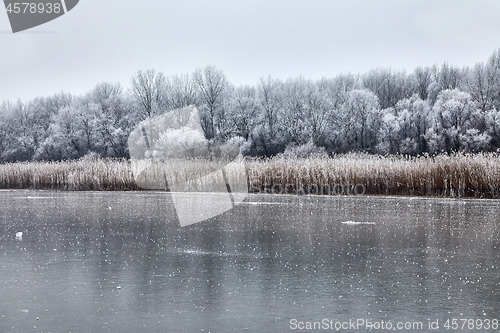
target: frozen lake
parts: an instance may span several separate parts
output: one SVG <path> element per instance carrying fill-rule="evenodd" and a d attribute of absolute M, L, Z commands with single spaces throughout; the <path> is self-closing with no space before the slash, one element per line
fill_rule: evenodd
<path fill-rule="evenodd" d="M 169 194 L 154 192 L 86 192 L 0 191 L 0 332 L 291 332 L 314 322 L 345 323 L 351 321 L 391 322 L 395 330 L 396 323 L 424 324 L 420 332 L 432 332 L 427 326 L 438 321 L 441 333 L 448 318 L 480 319 L 482 324 L 500 317 L 500 201 L 370 197 L 326 197 L 251 195 L 244 204 L 212 220 L 184 228 L 179 227 Z M 366 332 L 366 326 L 343 330 L 349 332 Z"/>

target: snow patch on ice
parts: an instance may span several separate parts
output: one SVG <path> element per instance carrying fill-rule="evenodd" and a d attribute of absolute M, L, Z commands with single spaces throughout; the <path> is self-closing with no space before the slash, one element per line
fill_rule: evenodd
<path fill-rule="evenodd" d="M 17 196 L 19 197 L 14 197 L 14 199 L 55 199 L 58 197 L 52 196 Z"/>
<path fill-rule="evenodd" d="M 200 250 L 186 249 L 182 251 L 182 252 L 186 254 L 201 255 L 208 255 L 212 253 L 210 252 Z"/>
<path fill-rule="evenodd" d="M 255 205 L 282 205 L 287 203 L 275 202 L 242 202 L 238 204 Z"/>
<path fill-rule="evenodd" d="M 358 221 L 354 221 L 348 220 L 350 221 L 345 221 L 341 222 L 342 224 L 351 225 L 375 225 L 375 222 L 361 221 L 363 222 Z"/>

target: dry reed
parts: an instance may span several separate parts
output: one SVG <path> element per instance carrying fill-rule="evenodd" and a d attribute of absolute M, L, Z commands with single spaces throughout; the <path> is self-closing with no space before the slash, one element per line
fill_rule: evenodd
<path fill-rule="evenodd" d="M 293 158 L 249 159 L 245 163 L 247 172 L 249 188 L 251 192 L 322 194 L 368 194 L 464 197 L 500 198 L 500 155 L 492 153 L 480 153 L 468 155 L 440 155 L 433 157 L 379 156 L 360 154 L 349 154 L 330 157 Z M 127 160 L 84 160 L 57 162 L 29 162 L 0 164 L 0 188 L 5 189 L 101 190 L 109 191 L 118 190 L 140 190 L 133 176 L 133 163 Z M 193 160 L 178 161 L 170 162 L 171 177 L 175 176 L 179 183 L 184 179 L 191 181 L 200 175 L 204 175 L 218 167 L 205 161 Z M 238 175 L 227 175 L 232 178 Z"/>
<path fill-rule="evenodd" d="M 135 183 L 133 175 L 130 168 L 129 162 L 125 160 L 118 160 L 103 159 L 99 160 L 82 160 L 55 162 L 28 162 L 0 164 L 0 188 L 5 189 L 45 189 L 82 191 L 89 190 L 103 190 L 107 191 L 120 190 L 135 190 L 139 189 Z"/>
<path fill-rule="evenodd" d="M 247 167 L 251 188 L 255 192 L 320 194 L 372 194 L 459 197 L 471 197 L 500 198 L 500 155 L 491 153 L 465 154 L 411 157 L 405 156 L 384 156 L 361 154 L 353 154 L 339 155 L 332 158 L 322 157 L 302 159 L 296 158 L 279 158 L 254 160 L 247 162 Z"/>

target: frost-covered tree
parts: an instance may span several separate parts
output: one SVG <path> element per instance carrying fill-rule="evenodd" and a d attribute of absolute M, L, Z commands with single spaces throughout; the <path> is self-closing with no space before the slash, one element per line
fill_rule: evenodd
<path fill-rule="evenodd" d="M 322 157 L 327 156 L 326 148 L 316 146 L 312 140 L 310 141 L 304 144 L 300 145 L 296 145 L 292 143 L 287 146 L 285 150 L 280 156 L 289 157 L 307 158 L 310 157 Z"/>
<path fill-rule="evenodd" d="M 500 112 L 495 109 L 491 109 L 485 113 L 485 120 L 487 128 L 486 133 L 490 136 L 491 140 L 490 144 L 492 150 L 500 148 Z"/>
<path fill-rule="evenodd" d="M 412 76 L 414 77 L 415 85 L 416 92 L 421 100 L 427 100 L 428 96 L 428 88 L 432 81 L 431 75 L 432 71 L 430 67 L 417 67 L 413 73 Z"/>
<path fill-rule="evenodd" d="M 452 90 L 447 89 L 440 93 L 433 108 L 433 126 L 428 134 L 428 142 L 430 151 L 433 153 L 444 151 L 449 153 L 453 151 L 475 151 L 489 148 L 489 140 L 487 134 L 481 132 L 479 128 L 483 127 L 484 119 L 483 113 L 479 110 L 476 102 L 472 100 L 471 95 L 456 89 Z M 475 140 L 474 136 L 478 137 Z"/>
<path fill-rule="evenodd" d="M 14 104 L 8 104 L 6 111 L 4 123 L 4 130 L 8 133 L 6 136 L 6 140 L 3 144 L 5 148 L 2 153 L 1 160 L 6 161 L 29 160 L 33 157 L 38 141 L 42 139 L 39 135 L 41 126 L 37 121 L 38 119 L 35 106 L 32 102 L 24 103 L 19 100 Z"/>
<path fill-rule="evenodd" d="M 282 87 L 283 83 L 279 80 L 269 77 L 265 79 L 261 78 L 257 85 L 257 96 L 259 108 L 258 119 L 258 124 L 251 134 L 252 144 L 252 150 L 255 154 L 269 156 L 284 151 L 287 143 L 284 142 L 282 121 L 283 93 Z"/>
<path fill-rule="evenodd" d="M 191 105 L 195 105 L 199 103 L 199 98 L 198 91 L 196 83 L 194 79 L 191 75 L 173 75 L 167 79 L 167 92 L 166 97 L 168 108 L 172 110 L 184 107 Z"/>
<path fill-rule="evenodd" d="M 120 102 L 117 102 L 117 97 L 121 96 L 123 90 L 121 84 L 117 83 L 102 82 L 99 83 L 92 89 L 87 98 L 96 104 L 98 104 L 103 113 L 112 112 L 116 113 L 122 110 L 116 108 L 115 104 Z M 120 116 L 123 115 L 119 113 L 115 116 Z"/>
<path fill-rule="evenodd" d="M 429 124 L 429 117 L 431 109 L 427 101 L 422 101 L 416 93 L 409 99 L 405 99 L 398 102 L 395 108 L 383 110 L 383 120 L 380 132 L 378 151 L 385 154 L 392 154 L 397 153 L 415 155 L 426 151 L 426 144 L 425 137 Z"/>
<path fill-rule="evenodd" d="M 258 116 L 259 108 L 256 88 L 249 86 L 242 86 L 236 88 L 230 97 L 228 103 L 228 112 L 227 116 L 230 128 L 231 128 L 231 136 L 236 136 L 243 137 L 247 142 L 250 138 L 250 135 L 252 131 L 258 123 Z"/>
<path fill-rule="evenodd" d="M 106 83 L 99 84 L 83 98 L 79 102 L 77 106 L 78 111 L 75 116 L 79 131 L 82 133 L 86 150 L 94 152 L 103 157 L 124 157 L 128 156 L 127 149 L 127 136 L 142 116 L 133 112 L 132 102 L 124 95 L 120 84 Z"/>
<path fill-rule="evenodd" d="M 494 68 L 485 65 L 481 63 L 477 63 L 473 68 L 466 69 L 465 84 L 466 88 L 471 97 L 478 105 L 483 112 L 488 110 L 493 107 L 495 91 L 495 73 Z"/>
<path fill-rule="evenodd" d="M 316 146 L 325 147 L 326 149 L 330 127 L 330 120 L 331 120 L 334 107 L 326 91 L 316 84 L 317 85 L 311 85 L 305 97 L 306 99 L 306 118 L 309 140 L 313 142 Z"/>
<path fill-rule="evenodd" d="M 120 84 L 100 83 L 82 97 L 74 98 L 65 106 L 60 107 L 51 117 L 51 122 L 47 129 L 46 134 L 37 147 L 33 158 L 41 160 L 57 160 L 81 157 L 89 153 L 93 153 L 103 157 L 127 157 L 127 137 L 137 121 L 137 115 L 132 112 L 132 102 L 124 96 Z"/>
<path fill-rule="evenodd" d="M 378 98 L 380 106 L 383 109 L 394 107 L 399 100 L 410 97 L 416 91 L 415 82 L 403 72 L 394 72 L 389 69 L 379 69 L 377 70 L 373 70 L 362 77 L 362 83 L 364 88 L 373 92 Z"/>
<path fill-rule="evenodd" d="M 488 76 L 492 80 L 491 87 L 492 92 L 491 96 L 493 108 L 500 111 L 500 50 L 496 50 L 488 60 L 486 65 Z"/>
<path fill-rule="evenodd" d="M 200 103 L 198 107 L 201 116 L 202 126 L 206 137 L 209 139 L 215 138 L 220 133 L 222 124 L 225 119 L 225 111 L 223 107 L 226 89 L 228 89 L 229 83 L 222 71 L 213 66 L 208 66 L 203 69 L 196 70 L 193 76 L 198 89 L 198 94 Z"/>
<path fill-rule="evenodd" d="M 342 150 L 347 151 L 353 150 L 362 151 L 371 151 L 377 144 L 377 136 L 382 124 L 382 117 L 377 96 L 373 92 L 365 90 L 352 90 L 349 94 L 347 101 L 340 109 L 341 118 Z"/>
<path fill-rule="evenodd" d="M 152 157 L 157 158 L 171 158 L 194 157 L 197 150 L 203 147 L 206 147 L 208 142 L 202 132 L 188 127 L 183 127 L 178 129 L 169 129 L 166 131 L 161 133 L 152 153 Z"/>
<path fill-rule="evenodd" d="M 358 78 L 351 74 L 341 74 L 331 79 L 324 78 L 318 81 L 316 84 L 319 90 L 324 94 L 328 101 L 332 109 L 339 109 L 341 105 L 345 103 L 348 97 L 348 94 L 351 90 L 359 88 L 359 82 Z"/>
<path fill-rule="evenodd" d="M 312 132 L 308 125 L 307 118 L 308 114 L 306 96 L 311 93 L 312 93 L 313 87 L 311 82 L 300 77 L 295 79 L 290 79 L 282 84 L 283 102 L 281 111 L 283 114 L 281 118 L 281 124 L 286 137 L 285 139 L 287 143 L 302 144 L 306 143 L 309 139 L 309 134 Z"/>
<path fill-rule="evenodd" d="M 462 72 L 458 67 L 449 65 L 448 63 L 444 63 L 440 68 L 434 67 L 433 72 L 434 80 L 438 83 L 440 90 L 451 90 L 459 88 L 462 81 L 462 76 L 463 78 Z"/>
<path fill-rule="evenodd" d="M 122 94 L 121 84 L 101 83 L 94 88 L 90 95 L 89 113 L 94 115 L 95 146 L 93 147 L 93 151 L 104 157 L 127 157 L 127 139 L 128 135 L 138 120 L 132 112 L 129 101 Z"/>
<path fill-rule="evenodd" d="M 79 109 L 73 106 L 69 106 L 61 109 L 54 118 L 54 122 L 50 125 L 49 134 L 42 144 L 38 147 L 36 157 L 37 159 L 50 160 L 54 160 L 73 159 L 81 157 L 85 152 L 82 136 L 75 121 L 75 116 Z"/>
<path fill-rule="evenodd" d="M 153 69 L 150 69 L 145 71 L 139 71 L 131 78 L 131 92 L 138 113 L 142 120 L 162 113 L 167 111 L 166 97 L 167 83 L 164 74 Z"/>
<path fill-rule="evenodd" d="M 142 119 L 195 103 L 199 109 L 204 135 L 211 140 L 233 140 L 249 154 L 270 156 L 283 152 L 286 147 L 295 147 L 310 143 L 325 148 L 331 153 L 359 150 L 368 152 L 418 154 L 426 152 L 500 150 L 499 118 L 500 102 L 500 51 L 495 51 L 486 63 L 480 63 L 470 68 L 460 68 L 446 64 L 430 67 L 419 67 L 408 76 L 405 72 L 388 69 L 378 69 L 361 75 L 343 74 L 313 82 L 303 78 L 292 78 L 283 82 L 272 78 L 262 79 L 254 86 L 234 87 L 220 70 L 212 66 L 199 69 L 191 75 L 172 76 L 167 79 L 162 73 L 155 70 L 139 71 L 132 77 L 130 89 L 125 92 L 119 84 L 106 82 L 98 84 L 82 97 L 62 93 L 29 101 L 4 102 L 0 108 L 0 161 L 77 158 L 89 153 L 110 157 L 127 157 L 127 136 Z"/>

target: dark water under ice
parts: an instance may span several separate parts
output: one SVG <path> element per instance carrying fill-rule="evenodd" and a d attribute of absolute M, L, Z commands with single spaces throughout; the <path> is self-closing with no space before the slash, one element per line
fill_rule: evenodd
<path fill-rule="evenodd" d="M 332 324 L 359 320 L 398 323 L 424 323 L 420 332 L 429 332 L 428 323 L 439 320 L 440 332 L 446 332 L 443 326 L 448 318 L 489 319 L 500 319 L 500 201 L 370 197 L 326 197 L 251 195 L 246 202 L 235 209 L 209 221 L 180 229 L 168 194 L 153 192 L 108 193 L 93 192 L 0 191 L 0 332 L 292 332 L 326 319 Z M 339 330 L 345 332 L 366 332 L 365 326 Z M 16 232 L 23 232 L 22 238 L 16 238 Z"/>

